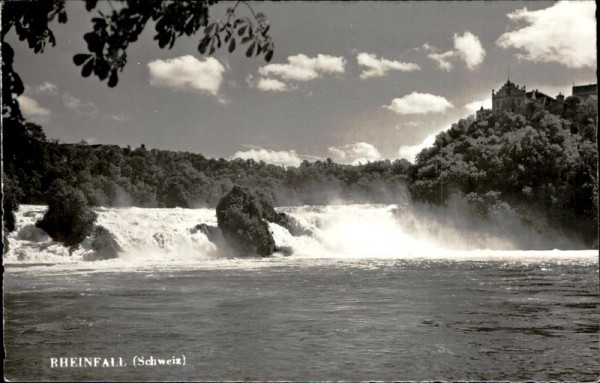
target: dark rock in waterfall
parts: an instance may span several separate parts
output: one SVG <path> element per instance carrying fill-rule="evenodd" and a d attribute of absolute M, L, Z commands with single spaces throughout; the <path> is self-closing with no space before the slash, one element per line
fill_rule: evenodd
<path fill-rule="evenodd" d="M 310 235 L 313 233 L 309 230 L 306 230 L 295 218 L 284 213 L 279 213 L 273 208 L 274 201 L 263 193 L 257 191 L 256 195 L 259 201 L 264 220 L 265 219 L 269 222 L 277 224 L 285 228 L 294 236 Z"/>
<path fill-rule="evenodd" d="M 87 257 L 87 260 L 103 260 L 117 258 L 122 249 L 118 243 L 115 236 L 108 230 L 102 226 L 96 226 L 91 237 L 91 248 L 95 251 L 91 256 Z"/>
<path fill-rule="evenodd" d="M 199 232 L 203 233 L 208 239 L 212 243 L 217 247 L 219 256 L 227 258 L 234 258 L 239 256 L 239 252 L 233 248 L 225 238 L 221 229 L 215 226 L 213 226 L 202 223 L 197 225 L 189 230 L 191 234 L 195 234 Z"/>
<path fill-rule="evenodd" d="M 259 204 L 261 213 L 263 218 L 268 221 L 279 225 L 289 230 L 290 224 L 290 217 L 284 213 L 280 213 L 276 212 L 273 206 L 274 202 L 265 194 L 260 192 L 256 192 L 255 194 Z"/>
<path fill-rule="evenodd" d="M 287 228 L 291 235 L 296 236 L 312 236 L 313 234 L 312 230 L 305 228 L 297 219 L 292 216 L 286 215 L 288 223 Z"/>
<path fill-rule="evenodd" d="M 248 188 L 235 185 L 230 192 L 219 201 L 216 210 L 218 225 L 222 232 L 224 238 L 241 256 L 260 256 L 265 257 L 271 255 L 277 250 L 271 233 L 267 221 L 287 227 L 287 216 L 282 213 L 277 213 L 268 199 L 263 195 L 251 192 Z"/>
<path fill-rule="evenodd" d="M 276 248 L 276 252 L 277 252 L 284 256 L 289 256 L 293 254 L 293 250 L 292 247 L 288 246 L 282 246 Z"/>
<path fill-rule="evenodd" d="M 199 231 L 206 235 L 209 240 L 213 243 L 218 246 L 224 242 L 222 233 L 221 229 L 215 226 L 211 226 L 203 223 L 195 226 L 194 228 L 190 229 L 190 233 L 193 234 L 197 233 Z"/>

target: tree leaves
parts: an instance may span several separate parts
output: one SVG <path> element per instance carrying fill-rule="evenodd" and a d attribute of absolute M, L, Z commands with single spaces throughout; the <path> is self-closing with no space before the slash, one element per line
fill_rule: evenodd
<path fill-rule="evenodd" d="M 214 23 L 209 24 L 207 28 L 205 30 L 205 34 L 210 34 L 214 31 L 216 23 L 212 22 Z"/>
<path fill-rule="evenodd" d="M 115 70 L 112 71 L 111 71 L 108 83 L 108 86 L 111 87 L 111 88 L 116 86 L 118 82 L 118 81 L 117 71 Z"/>
<path fill-rule="evenodd" d="M 64 10 L 58 14 L 58 22 L 63 24 L 67 22 L 67 14 Z"/>
<path fill-rule="evenodd" d="M 83 35 L 88 52 L 75 54 L 72 59 L 75 65 L 81 67 L 81 75 L 86 78 L 93 74 L 102 81 L 108 80 L 108 87 L 115 87 L 118 82 L 118 73 L 123 71 L 126 61 L 126 52 L 131 42 L 136 42 L 149 20 L 154 20 L 156 33 L 153 37 L 160 48 L 173 47 L 176 39 L 184 34 L 188 36 L 201 32 L 197 50 L 202 54 L 214 54 L 225 43 L 228 52 L 232 53 L 240 45 L 248 45 L 245 51 L 247 57 L 263 55 L 267 63 L 272 59 L 274 46 L 271 38 L 268 34 L 270 28 L 266 15 L 260 12 L 255 13 L 251 6 L 244 2 L 238 2 L 233 6 L 227 8 L 226 14 L 227 18 L 224 22 L 209 16 L 209 9 L 213 4 L 214 0 L 193 0 L 144 2 L 119 0 L 120 5 L 112 8 L 112 12 L 102 13 L 99 9 L 91 19 L 92 29 Z M 48 44 L 53 46 L 57 43 L 55 37 L 48 24 L 56 19 L 60 23 L 66 23 L 68 19 L 65 0 L 33 1 L 7 1 L 2 3 L 2 41 L 13 26 L 19 40 L 26 41 L 30 49 L 37 53 L 42 53 Z M 8 63 L 10 53 L 3 48 L 3 114 L 9 114 L 18 119 L 22 119 L 16 97 L 24 92 L 21 80 Z M 98 6 L 98 0 L 85 0 L 85 8 L 89 13 Z M 235 15 L 240 3 L 249 13 L 250 17 Z M 235 33 L 241 40 L 236 42 Z"/>
<path fill-rule="evenodd" d="M 94 74 L 96 74 L 101 81 L 105 80 L 108 76 L 109 72 L 109 67 L 108 63 L 104 60 L 96 60 L 96 64 L 94 67 Z"/>
<path fill-rule="evenodd" d="M 265 23 L 267 20 L 267 18 L 265 14 L 260 12 L 255 15 L 255 19 L 256 19 L 258 23 Z"/>
<path fill-rule="evenodd" d="M 104 45 L 101 39 L 101 36 L 96 33 L 92 32 L 91 32 L 84 34 L 84 39 L 87 43 L 88 49 L 90 52 L 98 54 L 102 54 L 102 50 Z"/>
<path fill-rule="evenodd" d="M 267 37 L 267 34 L 270 28 L 270 25 L 266 25 L 266 26 L 262 31 L 261 29 L 261 33 L 263 37 Z"/>
<path fill-rule="evenodd" d="M 94 67 L 94 60 L 89 60 L 82 68 L 81 73 L 83 77 L 89 77 L 90 73 L 91 74 Z"/>
<path fill-rule="evenodd" d="M 248 48 L 246 52 L 246 57 L 251 57 L 253 55 L 254 49 L 256 45 L 256 44 L 254 41 Z"/>
<path fill-rule="evenodd" d="M 91 57 L 91 55 L 89 54 L 76 54 L 73 58 L 73 62 L 78 66 L 82 65 L 85 61 Z"/>
<path fill-rule="evenodd" d="M 270 62 L 273 56 L 273 50 L 268 50 L 266 54 L 265 55 L 265 60 L 268 62 Z"/>
<path fill-rule="evenodd" d="M 20 77 L 13 69 L 12 65 L 14 57 L 14 52 L 11 46 L 2 40 L 2 96 L 3 100 L 2 107 L 2 112 L 3 118 L 6 116 L 11 117 L 18 121 L 24 120 L 20 111 L 19 104 L 16 97 L 20 95 L 24 92 L 24 86 Z"/>
<path fill-rule="evenodd" d="M 98 0 L 86 0 L 86 10 L 89 11 L 90 11 L 96 7 Z"/>

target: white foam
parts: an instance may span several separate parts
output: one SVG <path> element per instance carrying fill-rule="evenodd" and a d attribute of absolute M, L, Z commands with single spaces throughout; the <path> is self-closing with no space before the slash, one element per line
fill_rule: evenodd
<path fill-rule="evenodd" d="M 97 208 L 98 217 L 97 224 L 104 226 L 112 233 L 123 250 L 119 257 L 121 262 L 136 264 L 177 261 L 190 262 L 218 257 L 218 251 L 202 232 L 190 230 L 200 223 L 216 225 L 216 219 L 213 209 L 179 209 L 109 208 Z M 17 230 L 9 235 L 10 250 L 4 257 L 5 263 L 21 262 L 38 263 L 59 263 L 82 262 L 93 253 L 88 241 L 84 241 L 79 248 L 71 253 L 67 248 L 54 242 L 47 236 L 37 235 L 34 225 L 44 214 L 46 206 L 21 205 L 17 218 Z"/>
<path fill-rule="evenodd" d="M 215 209 L 185 209 L 97 208 L 98 223 L 114 234 L 123 251 L 119 258 L 101 261 L 85 261 L 93 252 L 87 240 L 71 254 L 66 247 L 56 243 L 33 225 L 46 211 L 46 206 L 22 205 L 17 215 L 17 230 L 9 235 L 10 250 L 4 257 L 4 262 L 9 265 L 44 264 L 25 268 L 12 268 L 16 272 L 51 272 L 67 270 L 85 272 L 112 271 L 134 271 L 182 269 L 258 268 L 275 266 L 356 265 L 365 266 L 377 261 L 385 264 L 404 259 L 475 261 L 543 262 L 548 261 L 598 263 L 598 252 L 593 250 L 579 251 L 521 251 L 515 249 L 515 242 L 500 235 L 498 231 L 490 230 L 479 233 L 446 224 L 448 220 L 438 221 L 410 206 L 382 205 L 343 205 L 290 207 L 278 209 L 291 215 L 302 230 L 304 235 L 294 236 L 277 224 L 270 224 L 276 244 L 292 248 L 292 255 L 287 257 L 280 254 L 264 259 L 227 259 L 201 231 L 191 232 L 192 228 L 201 223 L 216 225 Z"/>

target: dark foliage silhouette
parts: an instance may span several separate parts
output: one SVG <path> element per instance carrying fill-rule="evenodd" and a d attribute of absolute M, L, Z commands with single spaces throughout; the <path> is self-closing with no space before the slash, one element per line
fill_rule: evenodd
<path fill-rule="evenodd" d="M 164 1 L 117 0 L 102 2 L 95 0 L 86 0 L 85 5 L 89 12 L 96 11 L 96 15 L 91 19 L 92 30 L 83 36 L 87 44 L 88 52 L 75 54 L 73 58 L 74 64 L 81 67 L 81 76 L 88 77 L 92 74 L 112 87 L 117 85 L 119 77 L 127 62 L 127 48 L 137 40 L 148 22 L 154 22 L 156 33 L 154 37 L 160 48 L 172 48 L 179 37 L 200 34 L 198 53 L 211 55 L 225 43 L 229 52 L 233 52 L 237 45 L 247 44 L 246 57 L 263 55 L 266 62 L 273 58 L 274 43 L 269 33 L 270 25 L 264 13 L 257 13 L 244 1 L 236 1 L 226 12 L 226 20 L 222 21 L 211 16 L 209 10 L 217 1 L 212 0 Z M 7 35 L 13 28 L 20 41 L 26 40 L 29 48 L 36 53 L 42 53 L 47 45 L 54 46 L 57 41 L 50 27 L 54 19 L 59 23 L 66 23 L 68 19 L 65 0 L 38 0 L 34 1 L 3 1 L 1 39 L 2 44 L 3 102 L 3 118 L 23 119 L 17 99 L 24 91 L 23 81 L 13 67 L 14 51 L 5 40 Z M 242 4 L 252 16 L 240 16 L 236 14 Z M 107 5 L 111 7 L 109 11 L 102 11 Z"/>
<path fill-rule="evenodd" d="M 66 246 L 75 248 L 88 236 L 92 233 L 97 216 L 97 214 L 88 207 L 86 198 L 81 191 L 71 187 L 63 180 L 58 179 L 54 182 L 49 190 L 48 205 L 48 209 L 41 220 L 35 224 L 49 234 L 52 239 L 58 242 L 62 242 Z"/>

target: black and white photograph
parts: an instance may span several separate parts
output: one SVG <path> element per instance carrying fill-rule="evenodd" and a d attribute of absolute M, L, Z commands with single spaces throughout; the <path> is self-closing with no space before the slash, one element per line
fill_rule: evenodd
<path fill-rule="evenodd" d="M 3 320 L 3 380 L 58 382 L 109 381 L 597 381 L 600 377 L 600 311 L 598 215 L 597 7 L 595 1 L 344 1 L 86 0 L 1 0 Z"/>

